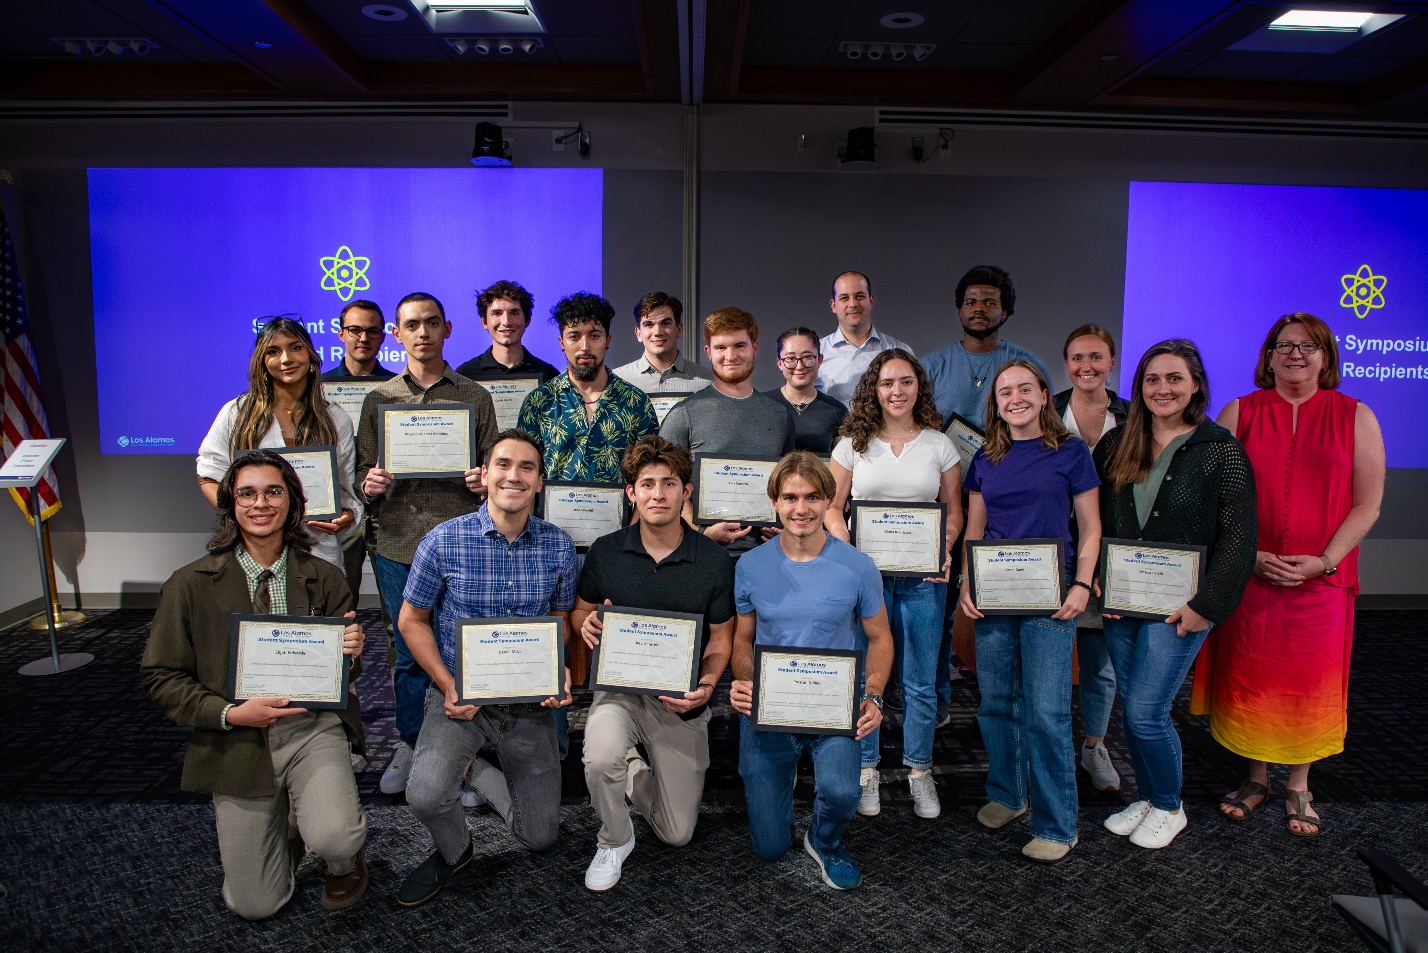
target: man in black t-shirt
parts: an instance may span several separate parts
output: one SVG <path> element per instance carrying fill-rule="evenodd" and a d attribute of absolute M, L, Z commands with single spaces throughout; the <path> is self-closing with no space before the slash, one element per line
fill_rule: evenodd
<path fill-rule="evenodd" d="M 596 540 L 589 549 L 579 583 L 571 622 L 591 649 L 599 644 L 604 626 L 595 611 L 603 604 L 636 609 L 698 614 L 703 617 L 697 690 L 658 696 L 597 691 L 586 722 L 584 753 L 585 775 L 593 806 L 601 819 L 597 852 L 586 873 L 585 885 L 592 891 L 607 891 L 618 882 L 623 861 L 634 848 L 634 834 L 625 795 L 662 841 L 673 846 L 684 846 L 694 833 L 709 756 L 707 733 L 708 704 L 730 658 L 735 620 L 733 559 L 718 545 L 681 520 L 681 508 L 692 492 L 690 452 L 652 434 L 632 444 L 623 457 L 623 474 L 638 517 L 632 525 Z M 642 742 L 650 761 L 631 753 Z"/>

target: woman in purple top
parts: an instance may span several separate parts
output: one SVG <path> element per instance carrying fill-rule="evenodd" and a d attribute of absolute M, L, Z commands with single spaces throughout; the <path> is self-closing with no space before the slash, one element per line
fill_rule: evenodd
<path fill-rule="evenodd" d="M 959 604 L 964 614 L 975 620 L 977 672 L 981 698 L 978 720 L 988 757 L 987 804 L 978 812 L 978 821 L 992 830 L 1007 825 L 1031 806 L 1033 839 L 1023 848 L 1022 855 L 1040 862 L 1061 861 L 1077 842 L 1077 799 L 1070 709 L 1075 620 L 1088 603 L 1100 543 L 1099 480 L 1086 443 L 1070 435 L 1054 409 L 1047 380 L 1034 364 L 1019 359 L 1003 365 L 996 375 L 986 413 L 986 441 L 972 461 L 963 486 L 969 493 L 966 540 L 1052 538 L 1064 539 L 1064 563 L 1075 567 L 1062 607 L 1048 615 L 985 615 L 975 607 L 970 589 L 965 546 Z M 1073 557 L 1069 526 L 1073 505 L 1080 534 Z"/>

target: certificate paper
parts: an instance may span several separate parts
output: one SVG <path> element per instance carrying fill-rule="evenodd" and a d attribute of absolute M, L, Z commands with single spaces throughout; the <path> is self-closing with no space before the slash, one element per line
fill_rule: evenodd
<path fill-rule="evenodd" d="M 564 481 L 545 481 L 541 500 L 541 517 L 565 530 L 571 537 L 579 552 L 585 552 L 596 539 L 622 528 L 625 524 L 624 513 L 625 490 L 623 485 Z"/>
<path fill-rule="evenodd" d="M 1110 538 L 1102 541 L 1101 568 L 1103 583 L 1102 611 L 1131 617 L 1161 620 L 1189 601 L 1197 592 L 1207 552 L 1206 547 Z"/>
<path fill-rule="evenodd" d="M 565 631 L 563 620 L 558 617 L 514 617 L 498 619 L 466 619 L 455 622 L 457 638 L 455 675 L 459 705 L 508 704 L 543 701 L 564 696 L 564 653 Z"/>
<path fill-rule="evenodd" d="M 768 478 L 779 459 L 773 457 L 695 454 L 694 507 L 696 523 L 707 524 L 730 521 L 759 526 L 777 526 L 777 518 L 767 491 Z"/>
<path fill-rule="evenodd" d="M 944 433 L 950 438 L 959 454 L 962 474 L 965 476 L 976 453 L 984 445 L 985 439 L 983 431 L 969 420 L 954 413 L 944 429 Z"/>
<path fill-rule="evenodd" d="M 657 416 L 658 421 L 662 425 L 669 411 L 677 404 L 692 395 L 692 392 L 681 392 L 677 393 L 670 393 L 648 394 Z"/>
<path fill-rule="evenodd" d="M 920 503 L 860 501 L 852 503 L 853 542 L 859 550 L 872 558 L 880 573 L 887 575 L 917 577 L 940 576 L 947 556 L 947 545 L 945 535 L 945 505 L 940 503 Z"/>
<path fill-rule="evenodd" d="M 395 479 L 412 478 L 461 477 L 476 464 L 474 405 L 462 403 L 435 404 L 380 404 L 379 465 L 392 473 Z"/>
<path fill-rule="evenodd" d="M 306 446 L 304 447 L 279 448 L 273 451 L 287 459 L 299 478 L 306 498 L 305 520 L 332 520 L 341 514 L 340 496 L 337 480 L 336 448 L 329 446 Z"/>
<path fill-rule="evenodd" d="M 340 407 L 349 415 L 355 429 L 359 423 L 363 404 L 367 395 L 384 381 L 380 379 L 359 377 L 345 380 L 323 382 L 322 386 L 325 400 Z"/>
<path fill-rule="evenodd" d="M 1049 615 L 1059 610 L 1064 600 L 1062 562 L 1063 539 L 1023 539 L 969 541 L 970 589 L 974 604 L 983 614 Z"/>
<path fill-rule="evenodd" d="M 862 653 L 853 651 L 766 647 L 755 644 L 752 708 L 752 722 L 756 730 L 855 736 L 860 704 L 862 677 Z"/>
<path fill-rule="evenodd" d="M 601 606 L 598 611 L 604 627 L 592 658 L 590 686 L 594 690 L 680 697 L 697 685 L 703 620 L 701 615 L 607 606 Z"/>
<path fill-rule="evenodd" d="M 475 381 L 488 391 L 493 401 L 498 431 L 516 427 L 521 406 L 526 396 L 541 384 L 537 377 L 531 378 L 502 378 Z"/>
<path fill-rule="evenodd" d="M 348 704 L 349 657 L 343 654 L 343 633 L 350 621 L 340 618 L 235 614 L 232 621 L 228 687 L 228 699 L 236 703 L 259 697 L 287 698 L 291 706 L 312 709 L 345 709 Z"/>

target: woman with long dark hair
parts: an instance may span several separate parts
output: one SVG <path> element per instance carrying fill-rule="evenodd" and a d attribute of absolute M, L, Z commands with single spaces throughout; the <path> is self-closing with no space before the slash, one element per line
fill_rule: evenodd
<path fill-rule="evenodd" d="M 321 390 L 321 361 L 303 324 L 286 316 L 270 319 L 259 331 L 249 363 L 247 392 L 224 404 L 201 445 L 196 464 L 201 491 L 216 508 L 218 485 L 232 460 L 243 451 L 298 446 L 334 446 L 337 453 L 337 479 L 342 513 L 333 520 L 306 522 L 313 536 L 312 554 L 343 569 L 339 535 L 351 530 L 361 518 L 364 506 L 354 491 L 355 471 L 354 424 L 343 409 L 326 401 Z"/>
<path fill-rule="evenodd" d="M 1102 439 L 1093 455 L 1102 478 L 1100 501 L 1102 529 L 1105 537 L 1205 546 L 1205 569 L 1195 595 L 1161 621 L 1104 615 L 1105 639 L 1121 694 L 1124 735 L 1135 773 L 1138 799 L 1103 822 L 1106 829 L 1150 850 L 1167 846 L 1187 824 L 1181 804 L 1181 744 L 1169 713 L 1174 699 L 1211 627 L 1225 621 L 1238 603 L 1254 564 L 1254 480 L 1245 451 L 1231 433 L 1205 416 L 1210 392 L 1200 353 L 1189 340 L 1175 339 L 1155 344 L 1142 357 L 1135 373 L 1135 394 L 1126 423 Z"/>
<path fill-rule="evenodd" d="M 952 548 L 962 526 L 959 499 L 960 460 L 954 445 L 939 429 L 941 422 L 926 373 L 915 357 L 899 347 L 876 354 L 856 385 L 850 414 L 842 425 L 830 468 L 835 480 L 835 494 L 824 518 L 828 532 L 847 542 L 850 534 L 842 515 L 847 499 L 906 502 L 936 502 L 947 503 L 945 558 L 940 576 L 922 578 L 882 575 L 884 599 L 893 635 L 904 700 L 903 743 L 915 813 L 923 819 L 940 816 L 940 803 L 930 769 L 937 709 L 936 676 Z M 870 816 L 880 813 L 879 730 L 875 730 L 862 740 L 861 794 L 857 812 Z"/>
<path fill-rule="evenodd" d="M 1078 808 L 1070 708 L 1075 621 L 1088 605 L 1101 535 L 1096 491 L 1100 482 L 1085 443 L 1069 434 L 1054 409 L 1048 381 L 1034 363 L 1014 359 L 994 375 L 986 412 L 986 440 L 971 462 L 963 487 L 970 492 L 966 540 L 1052 538 L 1063 540 L 1063 566 L 1072 567 L 1062 607 L 1046 615 L 984 615 L 974 604 L 968 578 L 970 554 L 964 546 L 959 608 L 975 622 L 977 678 L 982 699 L 977 718 L 988 755 L 987 802 L 976 815 L 980 824 L 996 830 L 1032 809 L 1032 839 L 1021 851 L 1028 859 L 1048 863 L 1062 860 L 1076 844 Z M 1074 546 L 1069 530 L 1073 510 L 1080 535 Z"/>

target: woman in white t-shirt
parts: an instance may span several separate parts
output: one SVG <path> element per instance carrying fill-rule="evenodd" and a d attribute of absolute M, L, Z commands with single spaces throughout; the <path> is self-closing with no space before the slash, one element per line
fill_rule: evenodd
<path fill-rule="evenodd" d="M 233 460 L 245 450 L 304 446 L 333 446 L 336 450 L 340 514 L 332 520 L 305 522 L 313 538 L 312 553 L 342 570 L 344 565 L 339 537 L 351 531 L 363 515 L 363 504 L 355 493 L 355 450 L 353 422 L 343 409 L 325 400 L 321 387 L 321 361 L 303 324 L 286 317 L 270 319 L 259 332 L 248 368 L 249 390 L 223 406 L 201 445 L 196 463 L 200 487 L 210 504 L 216 506 L 217 487 Z"/>
<path fill-rule="evenodd" d="M 897 667 L 904 697 L 903 762 L 910 768 L 909 783 L 917 816 L 931 819 L 940 815 L 940 804 L 930 770 L 937 704 L 936 673 L 953 545 L 961 530 L 960 461 L 953 443 L 940 430 L 941 422 L 927 375 L 918 360 L 900 347 L 878 353 L 859 380 L 831 458 L 837 493 L 825 517 L 828 531 L 843 540 L 850 539 L 843 513 L 848 499 L 895 502 L 943 502 L 946 506 L 944 559 L 940 576 L 921 578 L 883 575 L 884 598 L 897 650 Z M 862 741 L 862 792 L 857 812 L 870 816 L 880 813 L 879 762 L 879 732 L 874 731 Z"/>

